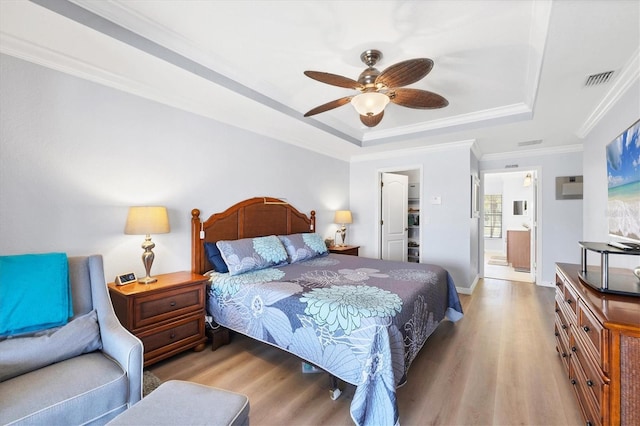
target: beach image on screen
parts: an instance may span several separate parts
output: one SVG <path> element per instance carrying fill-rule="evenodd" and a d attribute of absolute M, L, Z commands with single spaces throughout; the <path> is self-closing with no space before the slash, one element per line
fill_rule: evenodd
<path fill-rule="evenodd" d="M 640 242 L 640 119 L 609 144 L 606 148 L 608 184 L 608 212 L 609 234 Z"/>

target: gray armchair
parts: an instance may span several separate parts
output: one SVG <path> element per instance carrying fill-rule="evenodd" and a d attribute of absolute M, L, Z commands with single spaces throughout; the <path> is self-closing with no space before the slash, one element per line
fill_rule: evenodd
<path fill-rule="evenodd" d="M 142 343 L 121 325 L 114 313 L 105 281 L 102 259 L 100 255 L 81 257 L 69 257 L 69 272 L 75 318 L 96 309 L 103 350 L 84 354 L 23 374 L 0 383 L 0 424 L 38 424 L 59 425 L 104 424 L 141 399 L 143 354 Z"/>

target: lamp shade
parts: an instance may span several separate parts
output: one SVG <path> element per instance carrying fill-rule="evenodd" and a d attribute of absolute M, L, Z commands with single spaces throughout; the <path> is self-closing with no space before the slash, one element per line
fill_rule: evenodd
<path fill-rule="evenodd" d="M 365 116 L 373 116 L 377 115 L 384 110 L 385 106 L 389 103 L 390 99 L 387 95 L 377 92 L 366 92 L 353 97 L 350 102 L 359 114 Z"/>
<path fill-rule="evenodd" d="M 350 210 L 340 210 L 335 212 L 334 223 L 339 224 L 351 224 L 352 222 L 352 215 Z"/>
<path fill-rule="evenodd" d="M 138 235 L 160 234 L 170 232 L 170 228 L 169 224 L 167 211 L 166 207 L 152 206 L 146 206 L 144 207 L 130 207 L 128 214 L 124 232 L 125 234 Z"/>

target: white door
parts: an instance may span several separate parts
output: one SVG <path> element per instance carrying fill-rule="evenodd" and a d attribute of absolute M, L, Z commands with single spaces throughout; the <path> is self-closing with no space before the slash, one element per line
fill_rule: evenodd
<path fill-rule="evenodd" d="M 382 173 L 381 184 L 381 231 L 382 259 L 388 260 L 407 261 L 408 229 L 408 176 L 389 173 Z"/>

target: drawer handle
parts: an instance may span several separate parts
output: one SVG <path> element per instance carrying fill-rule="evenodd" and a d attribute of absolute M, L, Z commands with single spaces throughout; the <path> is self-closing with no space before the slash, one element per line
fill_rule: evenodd
<path fill-rule="evenodd" d="M 567 329 L 567 325 L 563 324 L 562 323 L 562 327 L 561 325 L 562 329 Z"/>
<path fill-rule="evenodd" d="M 563 358 L 567 357 L 567 356 L 566 352 L 563 352 L 562 355 Z"/>
<path fill-rule="evenodd" d="M 572 352 L 577 352 L 577 348 L 574 346 L 572 346 L 571 349 Z"/>
<path fill-rule="evenodd" d="M 175 301 L 171 301 L 170 304 L 171 308 L 172 307 L 176 306 L 176 302 Z"/>
<path fill-rule="evenodd" d="M 592 387 L 594 383 L 593 382 L 592 380 L 587 380 L 586 382 L 587 386 Z"/>
<path fill-rule="evenodd" d="M 559 313 L 560 311 L 557 307 L 555 310 L 556 313 Z"/>
<path fill-rule="evenodd" d="M 583 326 L 583 330 L 586 332 L 589 332 L 590 330 L 591 329 L 587 326 Z"/>
<path fill-rule="evenodd" d="M 571 379 L 571 381 L 570 381 L 572 385 L 576 385 L 576 383 L 577 383 L 575 379 Z"/>
<path fill-rule="evenodd" d="M 566 302 L 567 304 L 571 304 L 572 302 L 572 300 L 571 299 L 567 299 Z"/>
<path fill-rule="evenodd" d="M 170 337 L 169 335 L 170 339 L 174 339 L 175 337 L 175 333 L 173 332 L 171 332 Z"/>
<path fill-rule="evenodd" d="M 559 334 L 560 333 L 556 332 L 554 333 L 557 338 L 559 335 Z"/>

